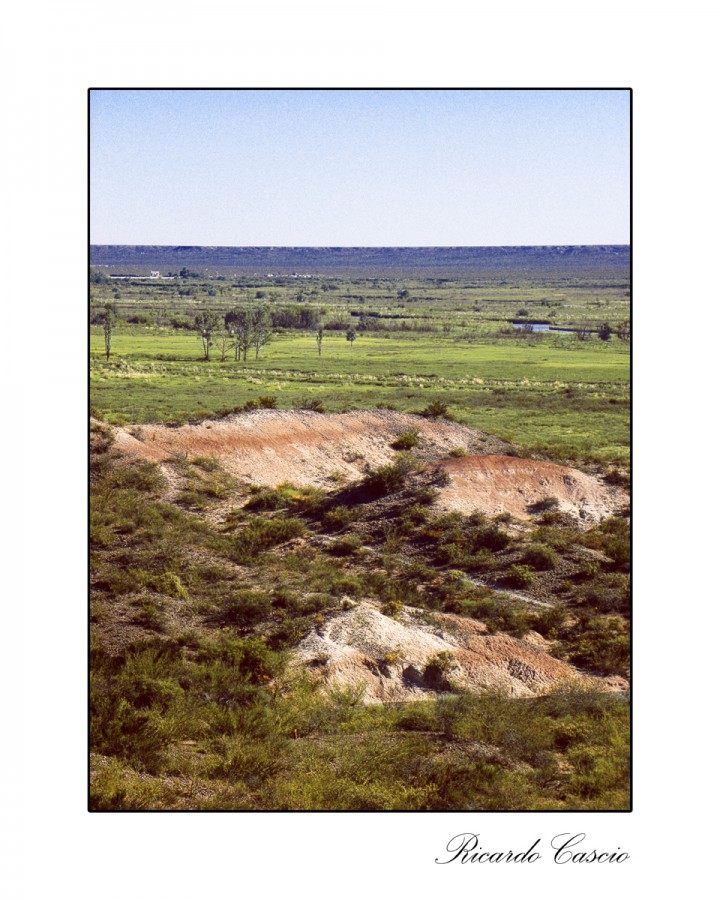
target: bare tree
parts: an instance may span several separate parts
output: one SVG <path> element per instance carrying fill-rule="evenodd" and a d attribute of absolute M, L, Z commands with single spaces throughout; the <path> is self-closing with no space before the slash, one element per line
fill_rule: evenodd
<path fill-rule="evenodd" d="M 626 320 L 618 325 L 616 329 L 616 333 L 618 338 L 623 341 L 630 341 L 631 326 L 630 321 Z"/>
<path fill-rule="evenodd" d="M 219 331 L 218 341 L 217 342 L 220 353 L 220 362 L 226 362 L 227 354 L 232 342 L 232 334 L 226 329 Z"/>
<path fill-rule="evenodd" d="M 233 335 L 234 339 L 235 360 L 239 361 L 241 356 L 244 363 L 247 359 L 247 354 L 253 343 L 253 318 L 252 309 L 236 307 L 225 315 L 225 325 L 229 332 Z"/>
<path fill-rule="evenodd" d="M 272 337 L 271 330 L 271 319 L 267 307 L 261 306 L 253 309 L 252 324 L 252 344 L 255 349 L 255 360 L 258 359 L 261 348 L 269 343 Z"/>
<path fill-rule="evenodd" d="M 109 361 L 111 349 L 112 334 L 115 321 L 115 315 L 112 308 L 106 306 L 102 319 L 104 337 L 106 361 Z"/>
<path fill-rule="evenodd" d="M 590 339 L 592 332 L 589 324 L 585 323 L 577 328 L 575 332 L 578 340 L 582 341 L 586 341 Z"/>
<path fill-rule="evenodd" d="M 205 360 L 210 360 L 210 350 L 213 345 L 213 336 L 219 326 L 219 319 L 218 315 L 207 310 L 205 310 L 195 317 L 195 328 L 201 340 Z"/>

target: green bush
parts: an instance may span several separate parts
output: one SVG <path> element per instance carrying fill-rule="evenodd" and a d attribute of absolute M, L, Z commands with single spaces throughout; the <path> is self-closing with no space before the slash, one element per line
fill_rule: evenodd
<path fill-rule="evenodd" d="M 516 565 L 511 566 L 501 578 L 501 583 L 513 588 L 521 589 L 531 587 L 535 580 L 535 575 L 531 569 L 524 565 Z"/>
<path fill-rule="evenodd" d="M 257 517 L 248 520 L 240 532 L 233 536 L 230 545 L 229 555 L 232 560 L 243 563 L 252 562 L 259 553 L 298 537 L 305 533 L 306 528 L 303 522 L 297 518 L 289 517 L 273 519 L 264 519 Z"/>
<path fill-rule="evenodd" d="M 242 591 L 222 600 L 220 606 L 209 614 L 209 619 L 217 624 L 239 628 L 248 628 L 266 619 L 271 608 L 271 600 L 264 592 L 254 591 Z"/>
<path fill-rule="evenodd" d="M 604 478 L 605 482 L 611 485 L 622 487 L 629 490 L 630 484 L 630 476 L 625 472 L 615 468 L 608 471 Z"/>
<path fill-rule="evenodd" d="M 521 563 L 531 567 L 536 570 L 545 571 L 554 569 L 559 561 L 557 554 L 551 549 L 541 544 L 529 544 L 523 551 L 521 557 Z"/>
<path fill-rule="evenodd" d="M 408 475 L 417 470 L 419 464 L 409 453 L 398 453 L 392 463 L 369 470 L 361 485 L 365 492 L 373 496 L 385 496 L 402 488 Z"/>
<path fill-rule="evenodd" d="M 563 636 L 569 660 L 579 667 L 606 675 L 615 674 L 625 675 L 630 665 L 630 639 L 628 622 L 617 617 L 605 618 L 581 615 L 575 625 Z"/>
<path fill-rule="evenodd" d="M 446 403 L 438 399 L 434 399 L 422 410 L 418 413 L 422 416 L 429 418 L 449 418 L 448 407 Z"/>
<path fill-rule="evenodd" d="M 400 435 L 391 443 L 391 447 L 396 450 L 401 451 L 411 450 L 419 445 L 419 433 L 416 431 L 409 431 Z"/>
<path fill-rule="evenodd" d="M 338 505 L 326 511 L 323 517 L 323 523 L 324 527 L 331 531 L 341 531 L 357 520 L 361 514 L 360 510 L 343 505 Z"/>
<path fill-rule="evenodd" d="M 348 556 L 357 554 L 363 545 L 362 539 L 356 535 L 348 535 L 334 541 L 327 546 L 327 551 L 334 556 Z"/>
<path fill-rule="evenodd" d="M 427 486 L 414 488 L 409 494 L 415 505 L 422 506 L 430 506 L 437 500 L 440 495 L 438 490 L 432 487 Z"/>
<path fill-rule="evenodd" d="M 251 495 L 243 509 L 253 511 L 267 511 L 290 508 L 298 512 L 311 512 L 321 509 L 326 501 L 326 495 L 320 489 L 311 487 L 299 487 L 286 481 L 274 488 L 254 486 L 251 489 Z"/>
<path fill-rule="evenodd" d="M 189 599 L 188 591 L 178 576 L 171 572 L 164 572 L 163 574 L 155 577 L 150 580 L 149 585 L 155 592 L 172 597 L 176 597 L 185 600 Z"/>
<path fill-rule="evenodd" d="M 209 663 L 219 663 L 227 670 L 240 677 L 252 685 L 263 685 L 283 672 L 286 660 L 285 654 L 270 649 L 264 641 L 257 637 L 239 638 L 222 633 L 203 640 L 198 651 L 198 661 Z"/>
<path fill-rule="evenodd" d="M 189 459 L 188 463 L 197 467 L 206 472 L 210 473 L 220 470 L 220 463 L 214 457 L 200 456 L 194 456 Z"/>
<path fill-rule="evenodd" d="M 450 674 L 459 667 L 451 651 L 439 651 L 427 660 L 423 673 L 425 682 L 436 690 L 448 691 L 452 689 L 452 684 L 449 678 Z"/>

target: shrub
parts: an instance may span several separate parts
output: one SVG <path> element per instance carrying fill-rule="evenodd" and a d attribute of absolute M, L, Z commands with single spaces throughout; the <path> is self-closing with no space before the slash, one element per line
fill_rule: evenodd
<path fill-rule="evenodd" d="M 530 587 L 535 582 L 535 576 L 532 570 L 524 565 L 513 565 L 508 570 L 501 578 L 501 583 L 510 587 L 521 589 Z"/>
<path fill-rule="evenodd" d="M 134 622 L 146 628 L 156 631 L 162 632 L 165 627 L 165 617 L 162 611 L 155 602 L 147 600 L 141 601 L 133 618 Z"/>
<path fill-rule="evenodd" d="M 413 527 L 424 524 L 429 520 L 429 513 L 418 501 L 416 503 L 408 507 L 402 512 L 401 519 L 401 527 L 408 531 L 412 531 Z"/>
<path fill-rule="evenodd" d="M 297 518 L 287 517 L 286 518 L 268 519 L 254 518 L 248 521 L 240 533 L 234 536 L 230 550 L 230 558 L 238 562 L 252 562 L 255 556 L 261 552 L 300 536 L 305 532 L 305 524 Z"/>
<path fill-rule="evenodd" d="M 630 658 L 630 640 L 627 623 L 616 617 L 606 619 L 592 616 L 581 615 L 566 637 L 569 660 L 576 666 L 603 674 L 625 674 L 629 666 Z"/>
<path fill-rule="evenodd" d="M 440 651 L 427 660 L 424 670 L 424 679 L 428 685 L 432 686 L 435 690 L 452 690 L 452 685 L 449 679 L 450 673 L 457 669 L 458 666 L 451 651 Z"/>
<path fill-rule="evenodd" d="M 400 713 L 396 722 L 396 729 L 403 731 L 433 731 L 437 729 L 437 721 L 432 707 L 428 705 L 419 703 L 411 704 L 409 709 L 404 710 Z"/>
<path fill-rule="evenodd" d="M 193 456 L 188 461 L 189 463 L 209 473 L 214 472 L 220 469 L 220 465 L 217 460 L 211 457 L 201 456 Z"/>
<path fill-rule="evenodd" d="M 417 487 L 411 491 L 410 496 L 414 503 L 421 506 L 427 506 L 431 505 L 437 500 L 440 495 L 438 490 L 432 487 Z"/>
<path fill-rule="evenodd" d="M 331 554 L 337 556 L 349 556 L 357 553 L 361 548 L 363 543 L 360 537 L 356 535 L 349 535 L 333 541 L 326 549 Z"/>
<path fill-rule="evenodd" d="M 107 474 L 105 481 L 105 486 L 114 490 L 131 490 L 151 494 L 159 494 L 165 486 L 165 480 L 157 465 L 143 460 L 115 466 L 112 471 Z"/>
<path fill-rule="evenodd" d="M 239 628 L 248 628 L 264 620 L 269 614 L 271 607 L 271 600 L 264 592 L 250 591 L 242 591 L 223 600 L 219 608 L 210 614 L 209 619 L 222 626 L 231 626 Z"/>
<path fill-rule="evenodd" d="M 408 431 L 398 436 L 391 444 L 392 448 L 399 451 L 410 450 L 418 446 L 419 442 L 419 433 L 416 431 Z"/>
<path fill-rule="evenodd" d="M 483 524 L 472 529 L 466 536 L 473 551 L 476 552 L 482 549 L 498 552 L 504 550 L 511 542 L 511 537 L 504 531 L 499 528 L 494 522 L 493 524 Z"/>
<path fill-rule="evenodd" d="M 204 640 L 198 652 L 198 661 L 211 663 L 216 662 L 253 685 L 262 685 L 281 673 L 284 667 L 286 658 L 284 654 L 270 649 L 262 639 L 255 637 L 239 638 L 225 634 L 220 634 Z"/>
<path fill-rule="evenodd" d="M 531 621 L 533 629 L 545 637 L 551 639 L 557 638 L 560 631 L 565 623 L 566 616 L 566 612 L 561 606 L 554 606 L 539 613 L 535 614 Z"/>
<path fill-rule="evenodd" d="M 448 407 L 446 403 L 438 399 L 434 399 L 422 410 L 418 414 L 428 418 L 448 418 Z"/>
<path fill-rule="evenodd" d="M 327 511 L 323 517 L 323 523 L 326 528 L 331 531 L 340 531 L 347 527 L 358 519 L 361 514 L 359 510 L 343 505 L 338 505 Z"/>
<path fill-rule="evenodd" d="M 558 556 L 553 550 L 541 544 L 530 544 L 524 550 L 521 557 L 521 563 L 532 567 L 537 570 L 545 571 L 554 569 L 558 562 Z"/>
<path fill-rule="evenodd" d="M 405 480 L 409 474 L 417 470 L 418 466 L 417 462 L 409 453 L 398 453 L 392 463 L 369 470 L 362 483 L 363 489 L 373 496 L 384 496 L 400 489 L 404 484 Z"/>
<path fill-rule="evenodd" d="M 320 489 L 309 487 L 298 487 L 287 481 L 274 488 L 264 488 L 256 486 L 251 487 L 251 497 L 246 503 L 244 509 L 261 511 L 281 509 L 291 507 L 299 511 L 309 512 L 319 508 L 326 502 L 326 495 Z"/>
<path fill-rule="evenodd" d="M 467 456 L 467 451 L 464 449 L 459 447 L 452 449 L 448 452 L 448 456 L 452 458 L 459 458 Z"/>
<path fill-rule="evenodd" d="M 560 502 L 557 497 L 549 496 L 538 501 L 529 507 L 530 512 L 535 513 L 540 513 L 553 511 L 559 509 Z"/>
<path fill-rule="evenodd" d="M 273 396 L 262 395 L 257 398 L 257 404 L 258 408 L 263 409 L 277 409 L 277 398 Z"/>
<path fill-rule="evenodd" d="M 386 602 L 381 608 L 381 613 L 389 618 L 398 619 L 403 607 L 403 603 L 397 599 L 393 599 Z"/>
<path fill-rule="evenodd" d="M 305 410 L 319 412 L 317 413 L 322 413 L 326 412 L 326 408 L 323 402 L 317 399 L 310 399 L 302 402 L 300 408 Z"/>
<path fill-rule="evenodd" d="M 607 483 L 614 486 L 618 486 L 628 489 L 630 486 L 630 477 L 626 472 L 613 468 L 608 471 L 604 478 Z"/>
<path fill-rule="evenodd" d="M 169 572 L 164 572 L 163 574 L 150 579 L 149 586 L 158 593 L 185 600 L 189 599 L 188 591 L 176 574 Z"/>

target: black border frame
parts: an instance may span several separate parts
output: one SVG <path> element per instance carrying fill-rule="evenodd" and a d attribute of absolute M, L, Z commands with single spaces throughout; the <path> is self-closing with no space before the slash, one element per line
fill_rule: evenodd
<path fill-rule="evenodd" d="M 90 305 L 91 205 L 91 99 L 93 91 L 191 91 L 195 92 L 224 91 L 411 91 L 419 90 L 460 91 L 626 91 L 629 96 L 629 256 L 630 313 L 631 323 L 633 318 L 634 284 L 633 179 L 634 175 L 633 134 L 634 124 L 633 87 L 531 87 L 525 86 L 503 87 L 494 86 L 472 87 L 337 87 L 261 87 L 115 87 L 95 86 L 87 88 L 86 114 L 86 301 L 88 310 Z M 90 593 L 91 570 L 90 547 L 90 442 L 88 436 L 86 465 L 87 479 L 87 519 L 86 542 L 87 564 L 87 675 L 86 680 L 87 738 L 87 812 L 91 814 L 104 813 L 114 814 L 139 813 L 159 814 L 168 813 L 196 814 L 200 813 L 263 814 L 291 813 L 330 814 L 364 813 L 425 815 L 430 814 L 541 814 L 619 814 L 626 815 L 634 812 L 634 709 L 632 679 L 634 656 L 634 590 L 631 578 L 630 601 L 630 657 L 631 675 L 629 699 L 630 707 L 630 804 L 628 809 L 620 810 L 322 810 L 97 810 L 91 809 L 90 760 L 91 749 L 90 740 Z M 633 367 L 633 347 L 631 339 L 630 354 L 630 446 L 629 462 L 631 474 L 633 470 L 633 396 L 634 390 Z M 87 417 L 90 418 L 90 320 L 88 315 L 87 326 Z M 631 576 L 633 572 L 633 525 L 631 516 L 630 523 Z M 633 489 L 631 480 L 629 508 L 633 509 Z"/>

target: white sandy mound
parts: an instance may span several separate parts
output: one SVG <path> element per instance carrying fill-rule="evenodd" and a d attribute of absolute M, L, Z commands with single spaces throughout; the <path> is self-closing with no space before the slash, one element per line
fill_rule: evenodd
<path fill-rule="evenodd" d="M 427 663 L 439 653 L 451 653 L 455 668 L 447 674 L 454 682 L 476 692 L 496 690 L 519 697 L 541 694 L 569 680 L 581 680 L 603 689 L 622 690 L 628 686 L 622 679 L 613 685 L 581 675 L 571 666 L 550 656 L 544 648 L 545 640 L 534 632 L 522 641 L 506 635 L 487 635 L 483 623 L 453 615 L 436 615 L 429 625 L 421 610 L 404 609 L 398 621 L 383 615 L 375 605 L 365 600 L 319 627 L 299 644 L 295 652 L 295 663 L 316 672 L 327 686 L 363 688 L 365 702 L 394 702 L 421 699 L 434 695 L 443 688 L 426 675 Z"/>
<path fill-rule="evenodd" d="M 489 515 L 508 513 L 519 519 L 529 519 L 535 506 L 550 498 L 557 500 L 559 510 L 570 514 L 579 521 L 589 524 L 611 515 L 628 502 L 627 493 L 621 489 L 607 485 L 601 478 L 566 467 L 546 462 L 507 456 L 468 456 L 445 460 L 440 464 L 450 477 L 450 484 L 442 489 L 438 507 L 447 510 L 455 510 L 468 514 L 477 510 Z"/>

